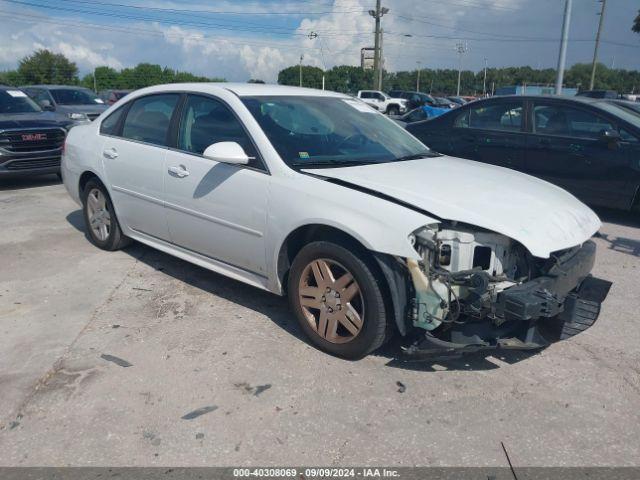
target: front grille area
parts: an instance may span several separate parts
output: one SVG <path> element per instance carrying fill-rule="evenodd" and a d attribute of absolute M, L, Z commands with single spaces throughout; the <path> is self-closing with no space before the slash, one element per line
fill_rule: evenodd
<path fill-rule="evenodd" d="M 17 160 L 9 161 L 4 165 L 7 170 L 24 170 L 45 168 L 60 167 L 60 157 L 49 157 L 47 158 L 29 159 Z"/>
<path fill-rule="evenodd" d="M 21 153 L 39 152 L 53 150 L 61 148 L 64 142 L 66 134 L 66 130 L 59 128 L 51 128 L 49 129 L 8 130 L 0 131 L 0 148 L 10 152 Z"/>

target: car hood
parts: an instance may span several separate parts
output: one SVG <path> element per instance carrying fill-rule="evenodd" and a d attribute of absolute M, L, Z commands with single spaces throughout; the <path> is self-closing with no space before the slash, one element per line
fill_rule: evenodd
<path fill-rule="evenodd" d="M 554 252 L 582 244 L 600 229 L 601 223 L 596 214 L 573 196 L 559 187 L 533 177 L 508 169 L 452 157 L 442 156 L 411 161 L 325 169 L 306 169 L 305 171 L 377 192 L 417 208 L 445 220 L 462 222 L 502 234 L 521 243 L 536 257 L 547 258 Z"/>
<path fill-rule="evenodd" d="M 95 105 L 91 104 L 87 105 L 57 105 L 56 109 L 58 112 L 71 113 L 98 114 L 100 114 L 108 108 L 110 107 L 105 104 L 96 104 Z"/>
<path fill-rule="evenodd" d="M 37 128 L 60 127 L 66 128 L 73 123 L 64 115 L 49 111 L 45 112 L 22 113 L 10 114 L 0 114 L 0 130 L 9 129 L 32 128 Z"/>

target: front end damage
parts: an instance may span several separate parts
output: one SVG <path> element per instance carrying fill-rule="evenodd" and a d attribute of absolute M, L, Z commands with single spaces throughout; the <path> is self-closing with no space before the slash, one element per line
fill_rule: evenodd
<path fill-rule="evenodd" d="M 391 286 L 392 298 L 400 332 L 416 340 L 404 350 L 409 355 L 447 356 L 487 349 L 539 349 L 556 340 L 568 338 L 589 328 L 596 320 L 611 284 L 590 275 L 595 261 L 595 242 L 588 240 L 576 247 L 556 252 L 547 259 L 533 257 L 521 244 L 503 235 L 472 227 L 453 223 L 427 226 L 413 233 L 409 239 L 422 260 L 404 259 L 377 259 Z"/>

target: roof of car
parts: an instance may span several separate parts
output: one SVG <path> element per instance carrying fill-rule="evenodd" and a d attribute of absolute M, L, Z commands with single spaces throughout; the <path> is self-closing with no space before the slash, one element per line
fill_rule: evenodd
<path fill-rule="evenodd" d="M 38 88 L 51 90 L 64 89 L 70 89 L 70 88 L 74 89 L 91 90 L 85 87 L 74 85 L 25 85 L 18 88 Z"/>
<path fill-rule="evenodd" d="M 601 102 L 608 99 L 586 97 L 568 96 L 546 95 L 498 95 L 491 97 L 478 99 L 477 102 L 486 100 L 509 99 L 518 99 L 520 100 L 525 99 L 529 100 L 536 99 L 542 99 L 559 100 L 574 101 L 578 102 L 591 104 Z"/>
<path fill-rule="evenodd" d="M 202 82 L 200 83 L 179 83 L 158 85 L 141 89 L 135 91 L 136 96 L 151 93 L 171 91 L 191 91 L 214 94 L 223 90 L 230 91 L 241 97 L 246 96 L 310 96 L 327 97 L 350 98 L 347 95 L 336 92 L 307 88 L 267 84 L 241 83 L 221 82 Z"/>

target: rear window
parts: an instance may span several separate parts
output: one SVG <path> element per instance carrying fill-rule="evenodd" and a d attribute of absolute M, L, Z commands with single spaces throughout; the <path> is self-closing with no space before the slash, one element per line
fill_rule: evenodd
<path fill-rule="evenodd" d="M 123 127 L 122 136 L 125 138 L 161 146 L 168 146 L 168 132 L 171 118 L 179 97 L 179 94 L 159 94 L 140 98 L 134 101 L 127 114 Z"/>

